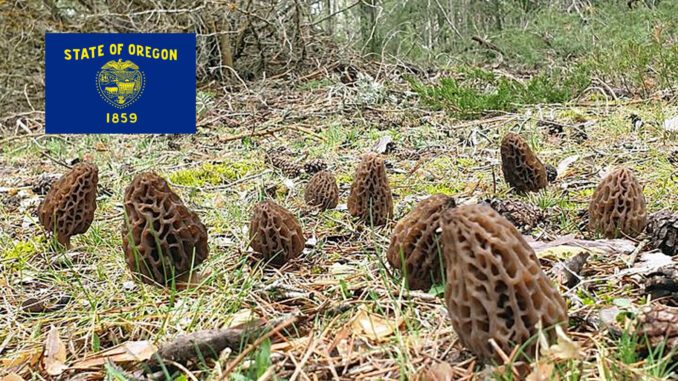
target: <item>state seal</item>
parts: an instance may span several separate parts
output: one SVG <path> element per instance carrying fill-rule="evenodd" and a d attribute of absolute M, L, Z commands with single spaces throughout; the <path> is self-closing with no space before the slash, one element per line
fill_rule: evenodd
<path fill-rule="evenodd" d="M 127 107 L 141 96 L 145 83 L 145 77 L 143 72 L 139 71 L 139 67 L 129 60 L 123 61 L 119 59 L 116 61 L 112 60 L 103 65 L 97 73 L 97 89 L 100 96 L 108 103 L 120 109 Z"/>

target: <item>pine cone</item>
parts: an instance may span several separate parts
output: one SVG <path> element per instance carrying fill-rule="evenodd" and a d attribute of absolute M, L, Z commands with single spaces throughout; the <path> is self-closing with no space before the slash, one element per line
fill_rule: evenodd
<path fill-rule="evenodd" d="M 537 227 L 541 221 L 543 221 L 545 216 L 541 210 L 529 204 L 518 201 L 493 199 L 486 201 L 492 208 L 512 223 L 519 230 L 523 233 L 527 233 Z"/>
<path fill-rule="evenodd" d="M 650 237 L 652 246 L 659 249 L 665 254 L 671 256 L 678 254 L 678 213 L 673 213 L 665 211 L 653 214 L 650 218 L 646 227 L 646 231 Z"/>
<path fill-rule="evenodd" d="M 292 151 L 285 147 L 277 147 L 267 151 L 265 155 L 266 160 L 270 163 L 276 168 L 282 171 L 285 176 L 293 178 L 297 177 L 301 174 L 302 170 L 301 166 L 293 162 L 291 155 L 293 154 Z"/>
<path fill-rule="evenodd" d="M 547 181 L 550 183 L 554 182 L 557 178 L 558 175 L 557 170 L 554 166 L 549 164 L 545 164 L 545 166 L 547 177 Z"/>
<path fill-rule="evenodd" d="M 314 174 L 326 169 L 328 167 L 326 162 L 321 159 L 313 159 L 306 162 L 303 167 L 304 171 L 309 174 Z"/>
<path fill-rule="evenodd" d="M 291 177 L 297 177 L 301 174 L 302 170 L 301 166 L 300 166 L 293 162 L 289 158 L 282 156 L 269 156 L 268 161 L 276 168 L 282 171 L 286 176 Z"/>
<path fill-rule="evenodd" d="M 673 164 L 678 165 L 678 149 L 676 150 L 674 150 L 670 153 L 668 157 L 668 161 Z"/>

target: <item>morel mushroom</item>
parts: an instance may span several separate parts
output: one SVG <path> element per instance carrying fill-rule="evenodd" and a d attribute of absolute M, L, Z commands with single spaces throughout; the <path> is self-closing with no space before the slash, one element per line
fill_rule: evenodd
<path fill-rule="evenodd" d="M 641 188 L 631 170 L 622 167 L 613 171 L 602 180 L 596 189 L 589 205 L 590 229 L 601 234 L 607 238 L 617 238 L 623 235 L 635 237 L 644 230 L 647 218 L 646 209 L 646 203 Z"/>
<path fill-rule="evenodd" d="M 538 326 L 548 329 L 557 324 L 563 324 L 566 328 L 567 312 L 564 300 L 545 275 L 534 252 L 513 225 L 489 206 L 480 204 L 449 209 L 443 216 L 442 244 L 446 261 L 447 282 L 445 292 L 445 297 L 452 324 L 462 343 L 483 361 L 501 361 L 500 356 L 489 340 L 494 341 L 504 353 L 509 354 L 517 347 L 525 344 L 524 354 L 534 355 L 534 345 L 527 342 L 538 332 Z M 547 337 L 552 338 L 553 330 L 547 330 Z"/>
<path fill-rule="evenodd" d="M 307 204 L 313 206 L 318 206 L 322 209 L 333 209 L 337 206 L 339 198 L 339 189 L 335 178 L 330 171 L 323 170 L 311 177 L 305 189 L 304 197 Z"/>
<path fill-rule="evenodd" d="M 303 251 L 305 241 L 302 230 L 296 218 L 288 211 L 284 208 L 271 201 L 264 201 L 255 206 L 250 223 L 249 229 L 250 245 L 254 251 L 263 255 L 265 259 L 274 265 L 279 266 L 283 265 L 291 259 L 298 257 Z"/>
<path fill-rule="evenodd" d="M 391 191 L 386 174 L 383 160 L 377 153 L 369 153 L 364 155 L 357 168 L 348 199 L 348 208 L 351 215 L 374 225 L 384 225 L 393 215 L 393 203 Z"/>
<path fill-rule="evenodd" d="M 429 290 L 433 284 L 438 283 L 443 279 L 444 263 L 441 246 L 439 245 L 440 235 L 439 231 L 440 225 L 440 217 L 447 209 L 455 207 L 455 199 L 441 194 L 436 194 L 420 202 L 414 209 L 398 222 L 391 237 L 390 245 L 387 252 L 388 262 L 396 269 L 404 270 L 407 280 L 410 289 Z"/>
<path fill-rule="evenodd" d="M 47 232 L 51 232 L 64 247 L 70 248 L 70 240 L 71 236 L 85 233 L 89 228 L 93 220 L 95 211 L 97 207 L 96 202 L 98 179 L 98 169 L 95 165 L 88 163 L 79 163 L 59 179 L 53 183 L 44 200 L 40 205 L 38 211 L 39 222 Z"/>
<path fill-rule="evenodd" d="M 200 220 L 199 216 L 187 208 L 177 194 L 172 191 L 166 181 L 155 173 L 147 172 L 136 175 L 124 193 L 124 204 L 126 218 L 122 230 L 123 247 L 128 268 L 145 283 L 157 285 L 168 286 L 186 276 L 190 276 L 194 269 L 208 257 L 209 253 L 207 229 Z"/>
<path fill-rule="evenodd" d="M 508 133 L 503 139 L 501 143 L 501 149 L 502 169 L 506 182 L 517 191 L 522 193 L 529 192 L 535 192 L 547 186 L 547 173 L 544 164 L 540 161 L 520 135 L 513 133 Z"/>

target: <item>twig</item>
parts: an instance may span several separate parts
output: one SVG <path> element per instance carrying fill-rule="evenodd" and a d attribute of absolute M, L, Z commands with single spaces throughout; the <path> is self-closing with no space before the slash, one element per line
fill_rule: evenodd
<path fill-rule="evenodd" d="M 281 331 L 283 329 L 297 321 L 297 316 L 292 316 L 286 320 L 281 323 L 275 328 L 263 335 L 239 354 L 237 358 L 232 361 L 224 372 L 219 379 L 219 381 L 226 380 L 227 378 L 237 365 L 241 363 L 246 356 L 253 350 L 259 346 L 262 342 Z"/>
<path fill-rule="evenodd" d="M 645 246 L 649 243 L 649 239 L 644 239 L 644 240 L 640 242 L 629 256 L 628 260 L 626 261 L 627 267 L 632 267 L 635 262 L 636 261 L 639 254 Z"/>

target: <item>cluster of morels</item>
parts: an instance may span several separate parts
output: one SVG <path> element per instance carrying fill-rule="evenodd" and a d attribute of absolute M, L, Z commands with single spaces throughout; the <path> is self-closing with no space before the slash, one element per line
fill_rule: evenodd
<path fill-rule="evenodd" d="M 566 329 L 568 316 L 565 301 L 543 272 L 536 255 L 511 221 L 520 217 L 516 206 L 509 207 L 495 202 L 457 206 L 453 197 L 437 194 L 422 201 L 395 225 L 386 257 L 391 266 L 401 271 L 409 288 L 425 290 L 446 278 L 445 299 L 452 324 L 462 343 L 483 361 L 501 361 L 500 351 L 508 355 L 521 345 L 525 354 L 533 355 L 535 346 L 530 339 L 543 327 L 548 333 L 556 324 Z M 147 172 L 136 175 L 126 190 L 124 198 L 125 220 L 122 229 L 123 249 L 129 269 L 145 283 L 169 286 L 189 275 L 209 256 L 207 230 L 196 213 L 192 212 L 172 190 L 164 179 L 154 173 Z M 52 185 L 39 209 L 39 222 L 64 246 L 69 247 L 71 236 L 86 232 L 94 219 L 98 178 L 97 166 L 81 162 Z M 593 194 L 589 208 L 590 230 L 609 238 L 624 236 L 635 237 L 643 232 L 647 222 L 646 204 L 641 188 L 629 168 L 620 168 L 613 171 L 602 180 Z M 252 212 L 249 229 L 250 246 L 271 265 L 282 266 L 301 255 L 305 241 L 302 227 L 294 214 L 268 199 L 256 205 Z M 358 164 L 347 202 L 349 214 L 371 225 L 386 225 L 393 217 L 393 199 L 382 157 L 375 153 L 366 153 Z M 519 135 L 509 132 L 501 142 L 502 169 L 506 181 L 518 192 L 535 192 L 547 186 L 549 171 Z M 310 161 L 304 171 L 314 174 L 306 186 L 304 198 L 308 205 L 322 209 L 334 209 L 339 201 L 338 183 L 323 161 Z M 675 255 L 678 236 L 678 216 L 664 212 L 652 217 L 647 225 L 653 245 L 669 255 Z M 291 166 L 281 155 L 268 155 L 270 162 L 285 172 L 296 173 L 303 168 Z M 531 217 L 535 225 L 542 216 Z"/>

